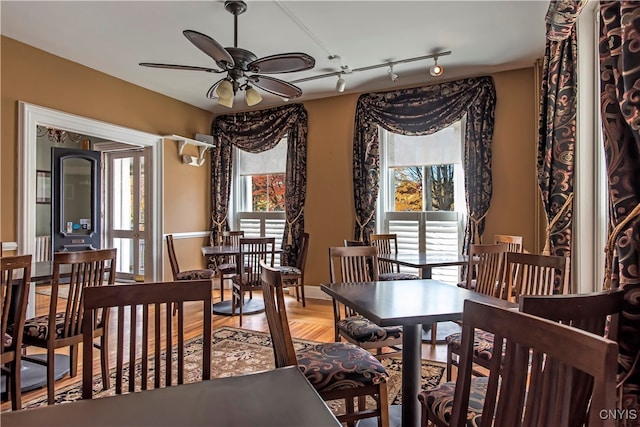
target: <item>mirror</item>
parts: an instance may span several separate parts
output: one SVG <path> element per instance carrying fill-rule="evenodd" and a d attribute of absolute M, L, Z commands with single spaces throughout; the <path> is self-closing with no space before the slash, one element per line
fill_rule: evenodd
<path fill-rule="evenodd" d="M 90 235 L 92 228 L 91 220 L 94 216 L 92 210 L 92 163 L 89 159 L 81 158 L 65 158 L 61 160 L 62 164 L 62 184 L 61 188 L 62 192 L 61 198 L 62 210 L 63 211 L 61 228 L 68 235 L 72 234 L 79 235 Z"/>

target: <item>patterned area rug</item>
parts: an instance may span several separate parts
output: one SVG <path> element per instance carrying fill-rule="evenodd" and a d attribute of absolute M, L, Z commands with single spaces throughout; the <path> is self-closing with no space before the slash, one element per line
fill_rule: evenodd
<path fill-rule="evenodd" d="M 224 327 L 213 330 L 212 351 L 212 378 L 235 376 L 273 369 L 274 365 L 273 351 L 269 334 L 265 333 L 229 327 Z M 185 345 L 185 383 L 199 381 L 201 376 L 201 339 L 194 339 Z M 387 358 L 383 362 L 391 376 L 388 386 L 389 404 L 401 404 L 401 360 L 397 358 Z M 421 372 L 423 388 L 433 387 L 441 382 L 445 368 L 445 363 L 423 360 Z M 66 403 L 80 400 L 82 392 L 81 373 L 79 373 L 77 384 L 72 385 L 62 389 L 56 390 L 55 403 Z M 99 374 L 93 378 L 94 397 L 102 397 L 114 395 L 115 373 L 112 373 L 111 390 L 102 390 L 102 382 Z M 29 408 L 46 405 L 46 396 L 26 402 L 23 401 L 23 408 Z M 308 340 L 293 339 L 296 350 L 301 350 L 316 343 Z M 338 402 L 328 402 L 331 409 L 339 413 L 342 405 Z M 153 388 L 153 384 L 149 384 L 149 388 Z"/>

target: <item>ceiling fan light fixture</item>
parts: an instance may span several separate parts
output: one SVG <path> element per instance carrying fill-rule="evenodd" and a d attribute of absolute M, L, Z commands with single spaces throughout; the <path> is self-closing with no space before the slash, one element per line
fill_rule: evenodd
<path fill-rule="evenodd" d="M 444 67 L 438 64 L 437 59 L 438 61 L 438 56 L 434 56 L 434 64 L 431 68 L 430 66 L 429 72 L 431 76 L 437 77 L 441 76 L 444 72 Z"/>
<path fill-rule="evenodd" d="M 216 93 L 220 100 L 221 99 L 226 99 L 233 98 L 234 94 L 233 88 L 233 84 L 228 80 L 222 80 L 216 89 Z"/>
<path fill-rule="evenodd" d="M 248 86 L 245 90 L 245 101 L 248 107 L 249 106 L 253 106 L 261 102 L 262 98 L 260 94 L 252 87 Z"/>
<path fill-rule="evenodd" d="M 218 99 L 218 104 L 224 106 L 228 108 L 232 108 L 233 107 L 234 97 L 232 96 L 230 97 L 224 97 L 226 98 L 220 97 Z"/>
<path fill-rule="evenodd" d="M 338 80 L 336 84 L 336 90 L 341 93 L 344 92 L 346 84 L 346 81 L 343 79 L 342 74 L 340 74 Z"/>

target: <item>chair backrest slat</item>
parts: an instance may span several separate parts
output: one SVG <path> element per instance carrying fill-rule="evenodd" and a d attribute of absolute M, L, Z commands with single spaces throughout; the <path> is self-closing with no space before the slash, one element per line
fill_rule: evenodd
<path fill-rule="evenodd" d="M 508 245 L 508 251 L 513 252 L 523 252 L 523 236 L 511 235 L 495 234 L 493 243 L 498 244 L 502 243 Z"/>
<path fill-rule="evenodd" d="M 379 275 L 376 248 L 371 246 L 354 246 L 350 247 L 329 247 L 330 271 L 330 277 L 331 283 L 352 283 L 357 282 L 378 281 Z"/>
<path fill-rule="evenodd" d="M 177 258 L 175 251 L 174 243 L 172 234 L 168 234 L 166 237 L 167 247 L 169 260 L 172 273 L 173 280 L 177 280 L 178 273 L 180 272 L 179 266 Z"/>
<path fill-rule="evenodd" d="M 97 310 L 117 307 L 116 394 L 121 394 L 123 389 L 123 378 L 127 379 L 129 392 L 134 392 L 138 386 L 142 390 L 147 389 L 149 381 L 153 380 L 154 388 L 184 383 L 184 360 L 185 342 L 184 302 L 202 302 L 202 329 L 202 380 L 209 380 L 211 373 L 211 282 L 207 280 L 193 280 L 187 284 L 175 282 L 150 283 L 89 288 L 85 291 L 84 304 L 85 321 L 83 327 L 83 398 L 92 398 L 92 370 L 93 359 L 91 350 L 92 334 L 91 326 Z M 172 307 L 175 303 L 177 307 L 177 320 L 172 315 Z M 177 336 L 177 344 L 174 348 L 174 335 Z M 135 376 L 141 371 L 139 383 Z M 148 352 L 152 344 L 152 355 Z M 177 354 L 175 362 L 173 358 L 173 354 Z"/>

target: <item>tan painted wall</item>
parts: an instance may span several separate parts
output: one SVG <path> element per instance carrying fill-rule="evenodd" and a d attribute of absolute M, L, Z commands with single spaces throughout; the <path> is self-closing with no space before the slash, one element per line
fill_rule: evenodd
<path fill-rule="evenodd" d="M 1 37 L 1 107 L 0 214 L 0 241 L 16 241 L 17 180 L 18 100 L 158 135 L 175 134 L 191 137 L 196 133 L 209 133 L 214 114 L 197 108 L 31 47 L 6 37 Z M 164 183 L 165 189 L 164 232 L 170 232 L 207 230 L 209 225 L 208 166 L 198 168 L 182 165 L 177 154 L 177 142 L 165 141 Z M 199 249 L 204 239 L 189 239 L 187 253 L 195 253 L 194 257 L 186 257 L 183 268 L 199 266 L 202 262 Z"/>
<path fill-rule="evenodd" d="M 212 114 L 43 52 L 2 37 L 2 107 L 0 198 L 2 216 L 0 240 L 15 241 L 17 112 L 17 100 L 24 101 L 156 134 L 175 134 L 190 136 L 196 133 L 208 133 L 213 118 Z M 358 94 L 348 94 L 330 98 L 305 102 L 309 117 L 308 154 L 308 191 L 305 212 L 306 229 L 311 236 L 306 278 L 308 283 L 316 285 L 328 280 L 328 246 L 342 245 L 342 240 L 353 235 L 354 212 L 351 169 L 354 115 Z M 495 233 L 524 235 L 527 250 L 538 251 L 534 244 L 536 199 L 535 168 L 535 132 L 533 67 L 495 74 L 497 101 L 493 150 L 494 192 L 485 235 L 490 240 Z M 209 167 L 194 168 L 180 164 L 175 142 L 165 142 L 165 232 L 204 231 L 209 225 Z M 190 239 L 176 242 L 181 269 L 194 268 L 202 263 L 199 248 L 205 239 Z"/>

